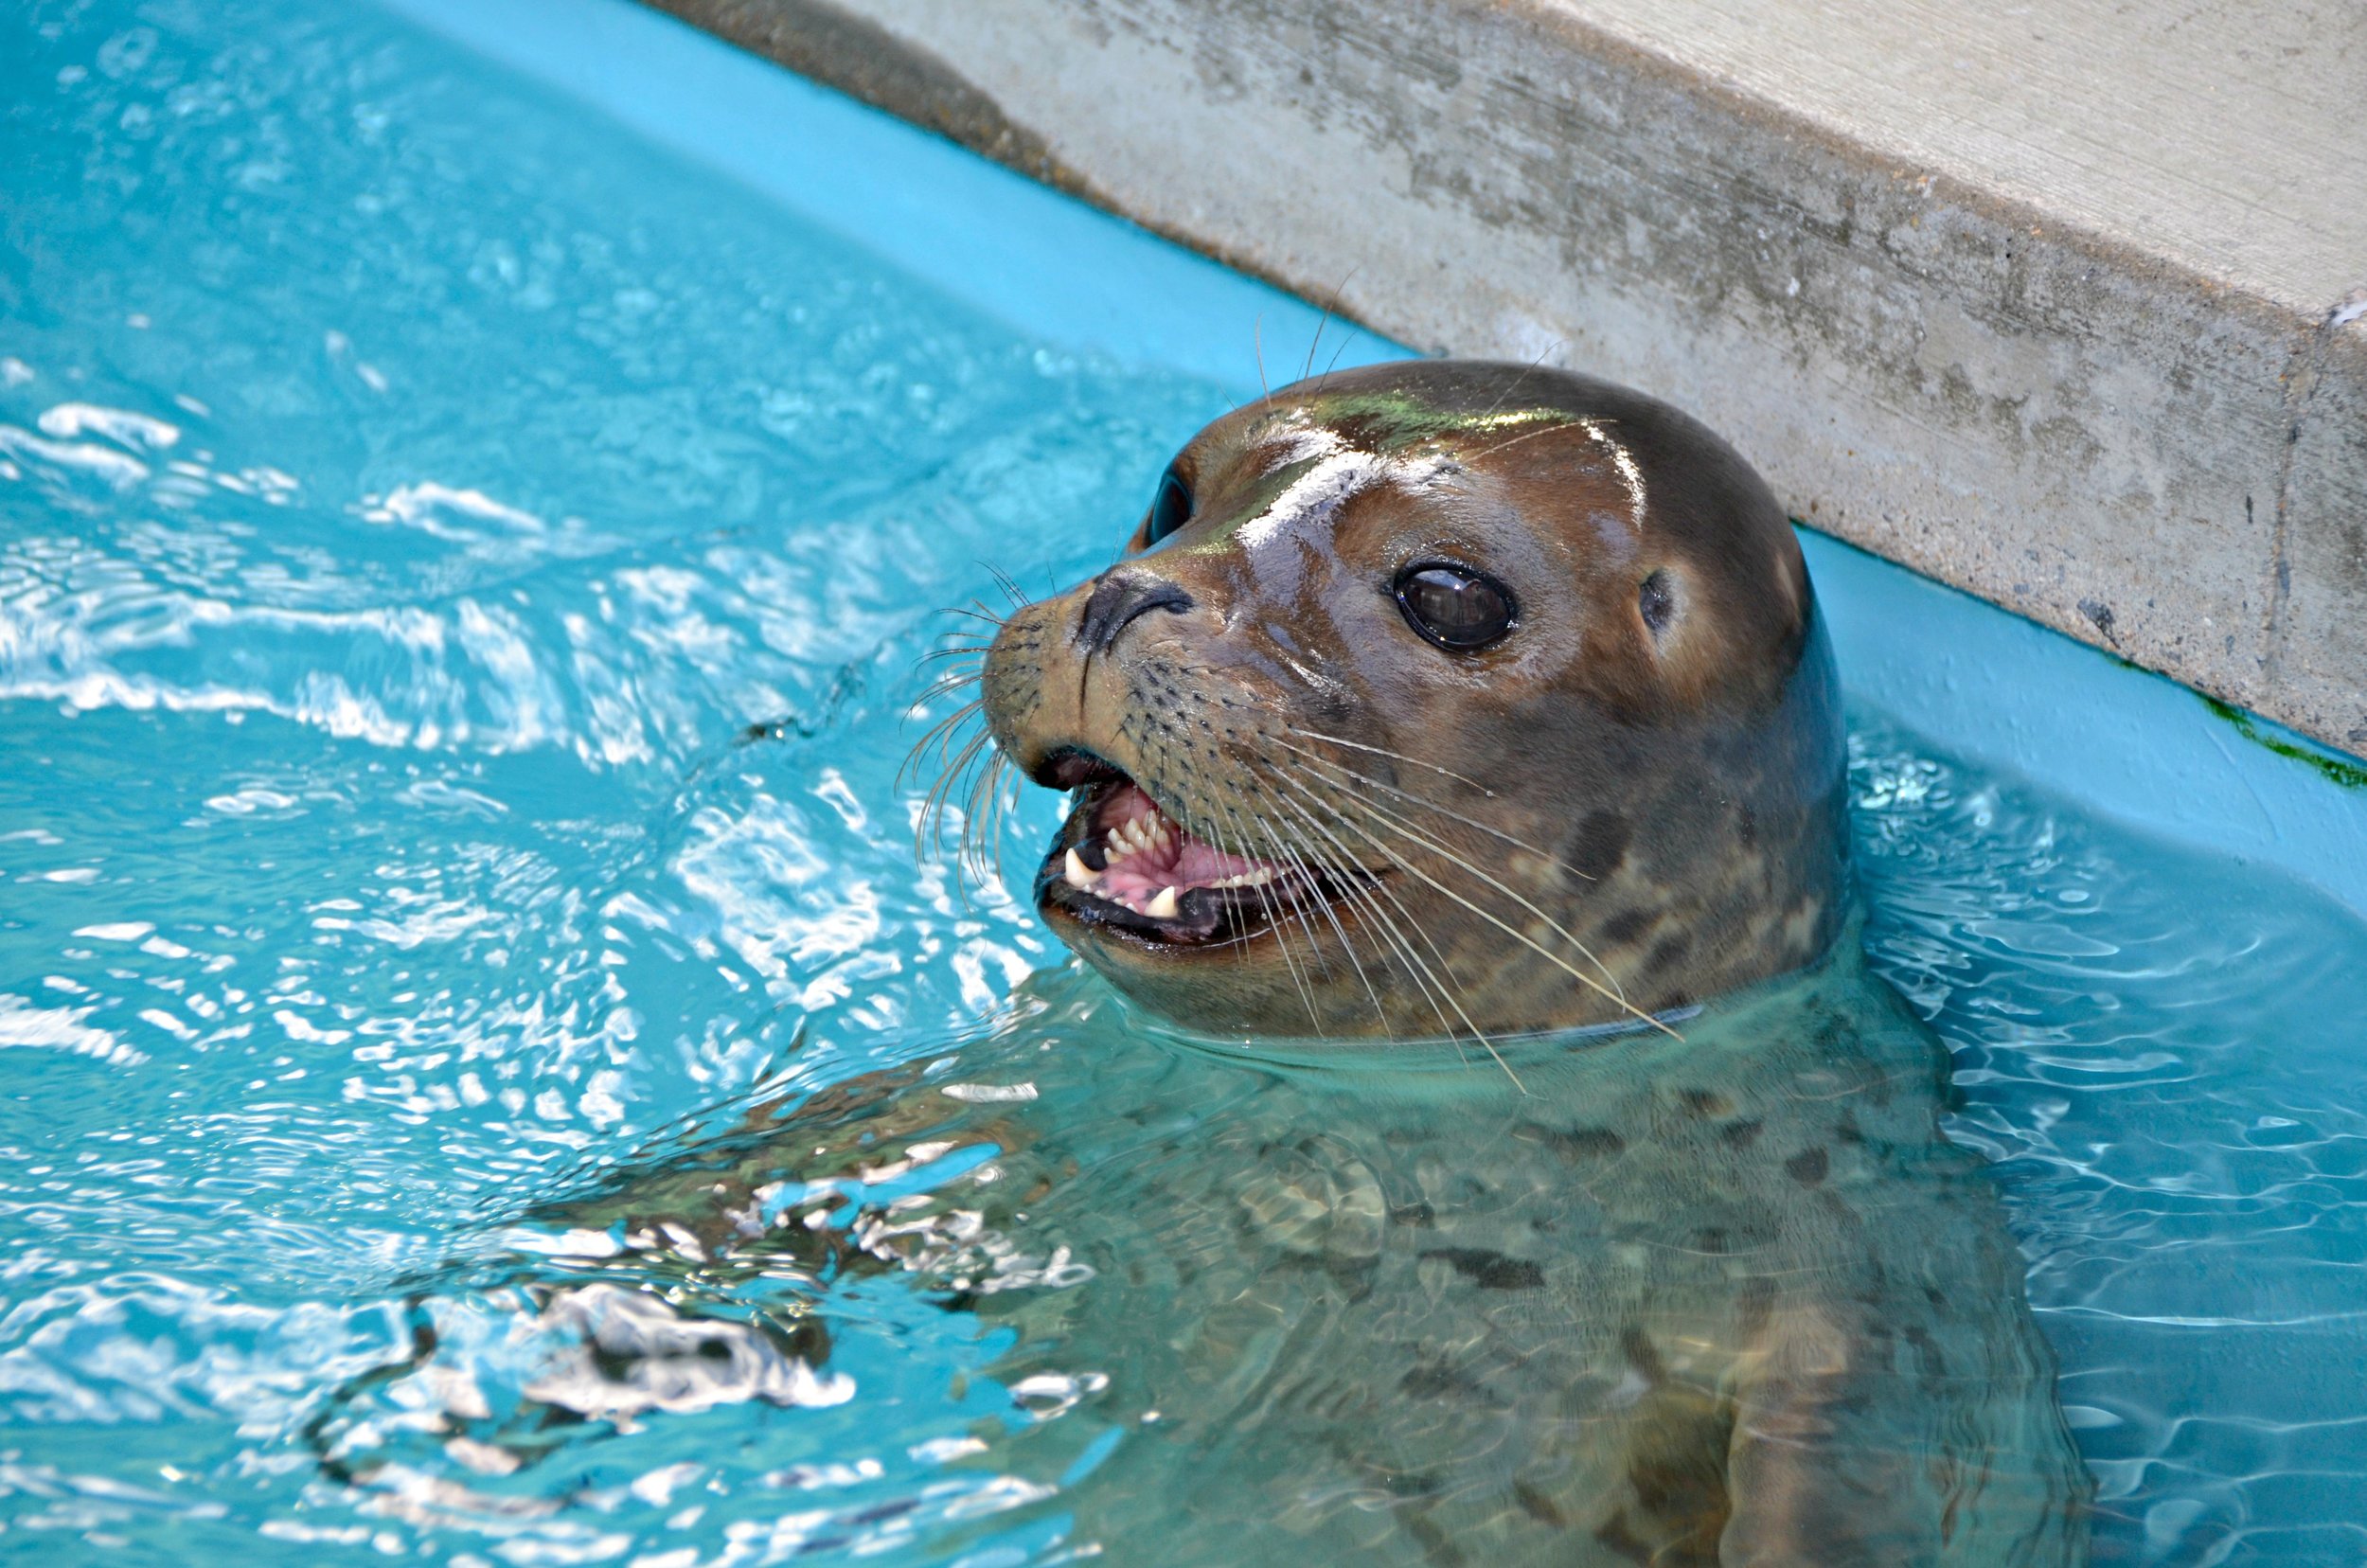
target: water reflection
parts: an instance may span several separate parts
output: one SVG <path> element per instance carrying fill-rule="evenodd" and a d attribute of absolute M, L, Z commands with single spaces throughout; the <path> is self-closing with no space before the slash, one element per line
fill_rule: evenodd
<path fill-rule="evenodd" d="M 898 1292 L 957 1322 L 992 1354 L 977 1369 L 1003 1399 L 944 1452 L 1096 1549 L 1167 1561 L 1561 1559 L 1609 1553 L 1715 1561 L 1721 1532 L 1908 1561 L 1942 1517 L 1976 1559 L 2073 1560 L 2086 1483 L 2056 1412 L 2050 1363 L 2021 1304 L 2021 1274 L 1981 1173 L 1936 1132 L 1937 1047 L 1848 961 L 1690 1021 L 1685 1043 L 1622 1034 L 1528 1047 L 1525 1095 L 1436 1045 L 1403 1054 L 1320 1047 L 1297 1065 L 1170 1039 L 1083 980 L 1051 984 L 1023 1025 L 944 1058 L 756 1104 L 731 1129 L 615 1172 L 502 1233 L 493 1286 L 424 1298 L 436 1330 L 355 1389 L 321 1429 L 330 1463 L 361 1487 L 497 1472 L 547 1494 L 598 1452 L 633 1446 L 655 1411 L 700 1413 L 736 1400 L 810 1407 L 869 1395 L 834 1354 L 844 1297 Z M 1801 1518 L 1799 1497 L 1850 1476 L 1846 1520 Z M 961 1533 L 924 1537 L 951 1555 Z"/>
<path fill-rule="evenodd" d="M 1513 1225 L 1398 1257 L 1414 1205 L 1470 1204 L 1453 1171 L 1577 1170 L 1577 1121 L 1424 1163 L 1435 1125 L 1376 1145 L 1295 1080 L 1156 1049 L 1061 971 L 1023 909 L 911 864 L 912 797 L 895 779 L 933 609 L 989 588 L 988 560 L 1042 585 L 1088 572 L 1174 444 L 1221 405 L 1215 389 L 1050 354 L 703 176 L 363 9 L 258 0 L 202 7 L 35 1 L 0 16 L 12 259 L 0 269 L 0 1540 L 31 1556 L 308 1564 L 345 1552 L 472 1563 L 596 1560 L 669 1568 L 793 1557 L 1058 1561 L 1093 1539 L 1097 1496 L 1155 1496 L 1234 1367 L 1355 1364 L 1376 1304 L 1512 1300 L 1486 1284 L 1557 1255 Z M 1861 715 L 1855 778 L 1876 964 L 1939 1028 L 1958 1064 L 1950 1133 L 1993 1161 L 2119 1560 L 2350 1562 L 2367 1548 L 2355 1368 L 2367 1360 L 2357 1282 L 2367 1241 L 2360 926 L 2300 889 L 2121 833 Z M 1251 1380 L 1281 1422 L 1365 1385 Z M 801 1150 L 756 1106 L 828 1118 L 845 1121 Z M 1308 1341 L 1277 1341 L 1265 1288 L 1286 1288 Z M 1049 823 L 1018 818 L 1013 860 L 1029 863 Z M 1235 1303 L 1160 1337 L 1228 1279 Z M 1363 1516 L 1361 1482 L 1319 1506 Z"/>

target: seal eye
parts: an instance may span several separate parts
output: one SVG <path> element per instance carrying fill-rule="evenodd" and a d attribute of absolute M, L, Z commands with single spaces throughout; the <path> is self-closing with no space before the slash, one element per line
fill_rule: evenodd
<path fill-rule="evenodd" d="M 1146 545 L 1155 544 L 1188 523 L 1193 508 L 1193 499 L 1189 490 L 1171 468 L 1163 475 L 1145 525 Z"/>
<path fill-rule="evenodd" d="M 1422 636 L 1440 647 L 1458 651 L 1477 650 L 1500 640 L 1511 629 L 1517 611 L 1509 591 L 1496 580 L 1464 567 L 1439 562 L 1415 563 L 1401 571 L 1394 585 L 1394 595 L 1409 624 Z"/>
<path fill-rule="evenodd" d="M 1664 633 L 1675 615 L 1677 599 L 1665 571 L 1656 569 L 1646 578 L 1640 586 L 1638 596 L 1639 612 L 1647 628 L 1656 638 Z"/>

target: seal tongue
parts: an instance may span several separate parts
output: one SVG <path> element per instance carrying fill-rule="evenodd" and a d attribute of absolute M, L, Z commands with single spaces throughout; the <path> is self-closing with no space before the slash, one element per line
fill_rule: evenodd
<path fill-rule="evenodd" d="M 1073 887 L 1157 918 L 1176 918 L 1182 895 L 1200 888 L 1255 887 L 1275 881 L 1285 869 L 1274 863 L 1235 855 L 1197 838 L 1165 813 L 1140 787 L 1129 782 L 1115 786 L 1095 814 L 1090 838 L 1098 844 L 1105 861 L 1097 871 L 1073 847 L 1067 854 L 1063 877 Z"/>

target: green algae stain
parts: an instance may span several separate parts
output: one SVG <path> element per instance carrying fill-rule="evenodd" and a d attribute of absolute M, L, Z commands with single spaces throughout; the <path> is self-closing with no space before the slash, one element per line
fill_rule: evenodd
<path fill-rule="evenodd" d="M 1587 426 L 1594 421 L 1562 409 L 1536 406 L 1475 412 L 1445 409 L 1402 390 L 1315 394 L 1275 410 L 1259 427 L 1266 430 L 1327 429 L 1351 450 L 1389 459 L 1428 443 L 1508 430 Z M 1179 554 L 1212 555 L 1235 549 L 1239 530 L 1270 510 L 1297 480 L 1332 454 L 1327 452 L 1283 464 L 1264 475 L 1216 522 L 1194 517 L 1191 526 L 1207 529 L 1203 537 L 1177 547 Z"/>
<path fill-rule="evenodd" d="M 1321 457 L 1308 457 L 1281 466 L 1261 477 L 1232 508 L 1226 516 L 1207 526 L 1206 536 L 1178 547 L 1179 555 L 1211 555 L 1227 553 L 1237 547 L 1236 537 L 1241 528 L 1272 508 L 1295 481 L 1319 464 Z"/>
<path fill-rule="evenodd" d="M 2275 754 L 2306 764 L 2341 788 L 2357 790 L 2367 789 L 2367 767 L 2319 753 L 2261 732 L 2252 716 L 2239 708 L 2198 691 L 2197 695 L 2212 713 L 2228 723 L 2245 739 Z"/>
<path fill-rule="evenodd" d="M 1391 455 L 1430 440 L 1543 424 L 1574 425 L 1583 421 L 1567 410 L 1539 406 L 1473 412 L 1442 408 L 1408 392 L 1392 390 L 1316 395 L 1298 406 L 1320 423 L 1364 437 L 1356 443 L 1379 454 Z"/>

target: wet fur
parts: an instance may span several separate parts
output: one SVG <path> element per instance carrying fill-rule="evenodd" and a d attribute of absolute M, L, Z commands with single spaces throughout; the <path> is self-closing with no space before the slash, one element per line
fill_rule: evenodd
<path fill-rule="evenodd" d="M 594 1342 L 570 1377 L 491 1419 L 451 1407 L 424 1442 L 458 1435 L 536 1459 L 559 1419 L 634 1411 L 651 1386 L 746 1398 L 768 1361 L 830 1370 L 830 1296 L 883 1274 L 1014 1335 L 994 1371 L 1006 1385 L 1075 1381 L 1088 1392 L 1069 1437 L 996 1434 L 983 1463 L 1048 1479 L 1097 1430 L 1125 1434 L 1101 1470 L 1057 1500 L 1114 1560 L 1186 1564 L 1939 1564 L 2058 1568 L 2083 1561 L 2089 1483 L 2054 1402 L 2052 1359 L 2020 1297 L 2019 1262 L 1978 1162 L 1939 1132 L 1946 1059 L 1928 1032 L 1845 947 L 1818 967 L 1713 1006 L 1676 1041 L 1650 1031 L 1506 1047 L 1527 1091 L 1446 1044 L 1292 1050 L 1290 1066 L 1156 1039 L 1065 980 L 1034 1004 L 1034 1024 L 966 1052 L 952 1070 L 880 1073 L 752 1112 L 739 1131 L 610 1178 L 599 1191 L 530 1217 L 539 1229 L 623 1237 L 624 1251 L 533 1292 L 544 1326 Z M 827 1187 L 784 1208 L 766 1196 L 835 1178 L 858 1190 L 896 1181 L 919 1147 L 935 1160 L 988 1152 L 987 1164 L 919 1197 L 856 1203 Z M 427 1339 L 402 1372 L 415 1412 L 468 1363 Z M 398 1455 L 346 1448 L 356 1411 L 319 1436 L 349 1480 Z M 946 1086 L 1025 1084 L 1035 1099 L 965 1104 Z M 605 1323 L 621 1285 L 643 1315 Z"/>
<path fill-rule="evenodd" d="M 1281 390 L 1203 431 L 1176 461 L 1198 499 L 1192 525 L 1147 554 L 1143 533 L 1112 574 L 1181 590 L 1189 610 L 1142 615 L 1100 652 L 1079 635 L 1101 578 L 1013 613 L 986 655 L 980 690 L 996 748 L 1025 773 L 1076 747 L 1118 765 L 1196 834 L 1238 852 L 1376 872 L 1377 893 L 1282 925 L 1278 939 L 1230 951 L 1150 955 L 1045 908 L 1055 931 L 1125 990 L 1194 1025 L 1248 1032 L 1486 1036 L 1662 1010 L 1798 967 L 1821 953 L 1846 912 L 1843 760 L 1833 666 L 1795 541 L 1772 494 L 1721 440 L 1673 410 L 1608 384 L 1542 369 L 1436 363 L 1376 367 Z M 1407 628 L 1387 590 L 1398 565 L 1433 556 L 1493 572 L 1520 596 L 1522 624 L 1502 644 L 1474 654 L 1444 654 Z M 1277 519 L 1274 495 L 1308 466 L 1310 431 L 1395 476 Z M 1674 621 L 1656 634 L 1638 612 L 1638 586 L 1656 572 L 1675 586 Z"/>
<path fill-rule="evenodd" d="M 1171 545 L 1120 564 L 1181 587 L 1191 608 L 1144 616 L 1094 654 L 1079 634 L 1095 583 L 1016 611 L 984 653 L 980 700 L 999 754 L 1037 773 L 1064 748 L 1090 747 L 1212 843 L 1362 867 L 1383 887 L 1227 951 L 1155 953 L 1054 914 L 1054 929 L 1124 992 L 1193 1026 L 1254 1041 L 1227 1066 L 1074 998 L 960 1060 L 964 1079 L 1028 1083 L 1032 1102 L 966 1105 L 913 1069 L 756 1110 L 739 1132 L 632 1172 L 538 1221 L 623 1237 L 619 1278 L 667 1281 L 672 1313 L 730 1345 L 705 1361 L 619 1330 L 599 1378 L 714 1377 L 713 1365 L 825 1364 L 824 1282 L 893 1272 L 1015 1332 L 999 1376 L 1087 1379 L 1092 1417 L 1127 1434 L 1095 1475 L 1058 1499 L 1119 1562 L 2066 1565 L 2084 1560 L 2088 1481 L 2055 1405 L 2053 1370 L 1985 1175 L 1940 1132 L 1946 1055 L 1857 955 L 1849 905 L 1838 688 L 1807 579 L 1780 508 L 1732 450 L 1680 414 L 1601 383 L 1514 365 L 1386 365 L 1280 391 L 1203 431 L 1179 461 L 1204 511 Z M 1521 593 L 1524 624 L 1496 650 L 1453 657 L 1409 636 L 1384 589 L 1394 563 L 1417 551 L 1473 558 Z M 1278 490 L 1274 454 L 1312 424 L 1414 479 L 1362 490 L 1237 543 Z M 927 1194 L 827 1223 L 841 1197 L 771 1215 L 763 1198 L 827 1176 L 884 1181 L 916 1149 L 991 1149 L 988 1164 Z M 733 1280 L 802 1281 L 799 1310 L 727 1324 Z M 1509 1037 L 1698 1004 L 1681 1025 L 1524 1044 Z M 448 1411 L 434 1431 L 522 1447 L 546 1417 L 529 1402 L 509 1423 Z M 1370 1041 L 1361 1064 L 1288 1068 L 1309 1031 Z M 1637 615 L 1637 584 L 1671 573 L 1680 615 L 1659 634 Z M 536 1289 L 544 1316 L 601 1337 L 581 1288 Z M 318 1437 L 346 1478 L 367 1482 L 350 1452 L 340 1416 Z M 427 1377 L 438 1356 L 431 1336 L 406 1367 L 370 1377 Z"/>
<path fill-rule="evenodd" d="M 1014 614 L 984 660 L 983 709 L 998 750 L 1028 774 L 1079 748 L 1120 767 L 1192 833 L 1235 852 L 1337 873 L 1363 891 L 1315 911 L 1279 909 L 1267 937 L 1214 952 L 1157 948 L 1074 918 L 1046 871 L 1039 900 L 1055 932 L 1124 990 L 1191 1026 L 1226 1032 L 1464 1037 L 1494 1055 L 1497 1035 L 1662 1013 L 1800 970 L 1829 951 L 1850 904 L 1839 685 L 1796 540 L 1765 483 L 1717 436 L 1664 404 L 1591 379 L 1531 367 L 1432 362 L 1374 367 L 1283 388 L 1201 432 L 1169 471 L 1193 498 L 1187 522 L 1159 542 L 1143 526 L 1110 574 Z M 1537 1260 L 1472 1240 L 1421 1250 L 1383 1300 L 1440 1299 L 1439 1262 L 1478 1285 L 1560 1282 L 1549 1330 L 1452 1372 L 1479 1406 L 1510 1413 L 1541 1470 L 1507 1464 L 1514 1496 L 1537 1518 L 1584 1522 L 1605 1548 L 1649 1561 L 2062 1561 L 2078 1555 L 2080 1487 L 2011 1253 L 1977 1178 L 1936 1134 L 1939 1058 L 1846 954 L 1839 1003 L 1629 1049 L 1655 1068 L 1600 1081 L 1589 1130 L 1621 1153 L 1598 1173 L 1526 1165 L 1528 1225 L 1569 1230 Z M 1507 585 L 1520 606 L 1512 633 L 1481 650 L 1443 651 L 1411 631 L 1388 590 L 1397 572 L 1428 558 L 1475 568 Z M 1639 1391 L 1619 1416 L 1578 1394 L 1622 1357 Z M 1445 1337 L 1460 1356 L 1494 1340 L 1482 1312 Z M 1597 1227 L 1566 1225 L 1564 1181 L 1589 1195 Z M 1476 1147 L 1454 1166 L 1483 1186 L 1502 1151 Z M 1354 1416 L 1385 1428 L 1396 1407 L 1367 1384 Z M 1438 1536 L 1433 1559 L 1473 1548 L 1469 1519 Z M 1158 605 L 1108 633 L 1112 597 Z M 1675 1342 L 1711 1370 L 1680 1377 L 1662 1347 Z M 1471 1227 L 1472 1214 L 1431 1204 L 1433 1224 Z M 1080 811 L 1053 854 L 1089 826 Z"/>

